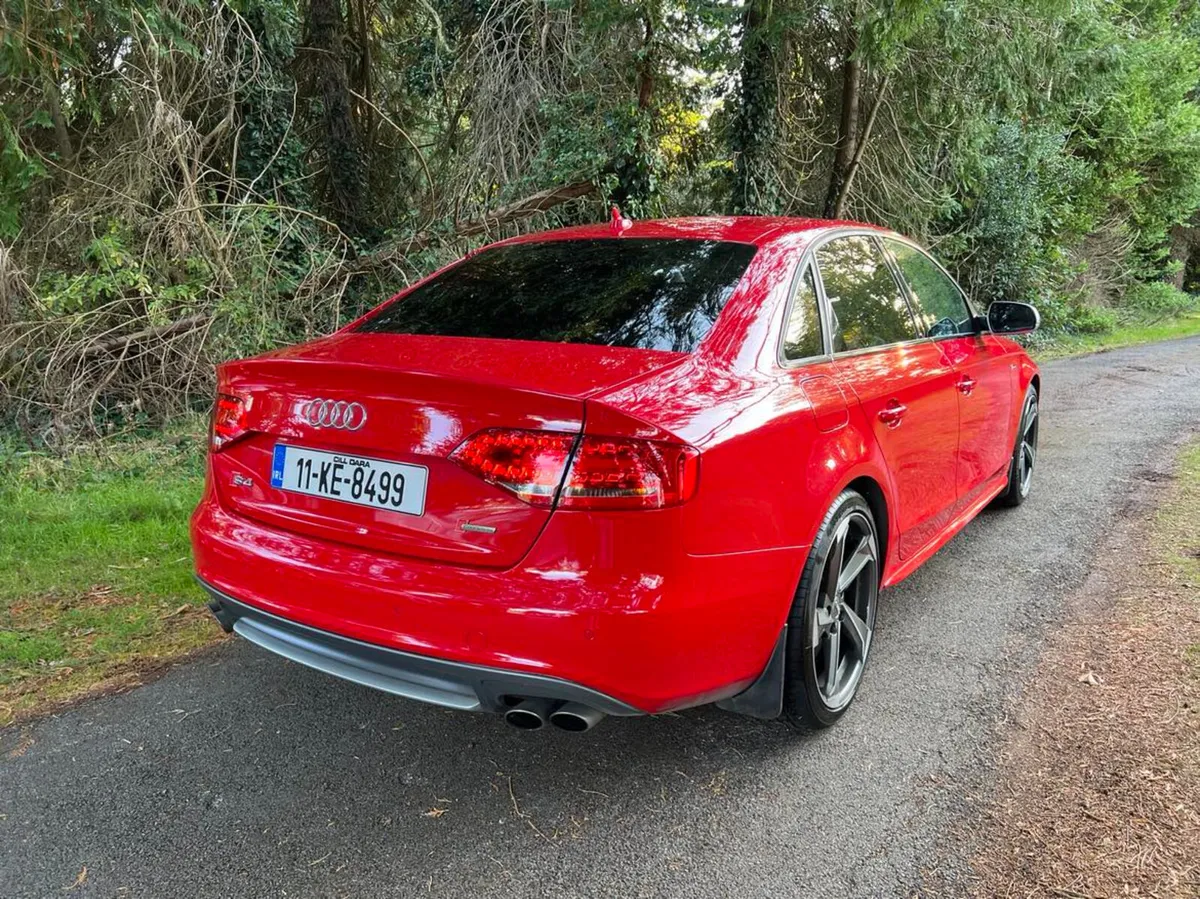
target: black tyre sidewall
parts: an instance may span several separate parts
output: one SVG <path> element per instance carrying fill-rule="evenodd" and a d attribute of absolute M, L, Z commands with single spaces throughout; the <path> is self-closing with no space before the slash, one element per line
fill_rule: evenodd
<path fill-rule="evenodd" d="M 1031 397 L 1036 407 L 1039 400 L 1037 389 L 1031 384 L 1028 388 L 1022 400 L 1021 412 L 1015 437 L 1008 475 L 1008 483 L 1005 491 L 998 498 L 999 504 L 1010 507 L 1018 507 L 1027 499 L 1028 493 L 1022 495 L 1018 475 L 1018 463 L 1022 442 L 1022 438 L 1027 422 L 1027 414 Z M 1033 486 L 1031 480 L 1030 493 Z"/>
<path fill-rule="evenodd" d="M 784 716 L 792 725 L 804 728 L 823 728 L 833 725 L 853 703 L 853 697 L 839 709 L 830 709 L 819 693 L 812 636 L 820 589 L 820 576 L 832 544 L 832 537 L 841 521 L 854 510 L 863 513 L 870 523 L 878 550 L 878 529 L 869 505 L 862 495 L 853 490 L 845 490 L 837 497 L 824 518 L 805 564 L 790 612 L 786 654 L 784 702 Z M 874 620 L 867 622 L 873 630 Z M 879 559 L 880 571 L 884 562 Z"/>

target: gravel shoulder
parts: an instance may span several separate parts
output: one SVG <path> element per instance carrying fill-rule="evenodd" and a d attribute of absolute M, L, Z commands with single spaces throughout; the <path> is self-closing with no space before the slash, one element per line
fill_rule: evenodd
<path fill-rule="evenodd" d="M 976 820 L 992 796 L 997 725 L 1037 663 L 1046 635 L 1060 628 L 1068 597 L 1084 583 L 1098 552 L 1141 488 L 1168 472 L 1179 446 L 1200 423 L 1200 339 L 1192 338 L 1045 365 L 1042 448 L 1034 496 L 1018 511 L 987 511 L 920 571 L 882 597 L 875 653 L 856 706 L 834 730 L 798 739 L 783 728 L 705 708 L 650 720 L 611 721 L 585 736 L 509 731 L 501 722 L 405 703 L 281 661 L 234 641 L 136 691 L 91 702 L 38 722 L 0 730 L 0 897 L 89 896 L 677 896 L 912 896 L 934 881 L 952 895 L 970 890 L 969 845 L 958 840 L 958 823 Z"/>

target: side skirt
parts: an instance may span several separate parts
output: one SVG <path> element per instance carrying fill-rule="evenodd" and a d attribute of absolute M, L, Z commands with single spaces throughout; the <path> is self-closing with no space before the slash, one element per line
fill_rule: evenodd
<path fill-rule="evenodd" d="M 923 548 L 885 575 L 881 588 L 892 586 L 907 577 L 945 545 L 972 520 L 977 516 L 979 512 L 1001 493 L 1006 488 L 1008 471 L 1007 465 L 1003 472 L 996 476 L 964 510 L 950 522 L 945 529 L 929 541 Z"/>

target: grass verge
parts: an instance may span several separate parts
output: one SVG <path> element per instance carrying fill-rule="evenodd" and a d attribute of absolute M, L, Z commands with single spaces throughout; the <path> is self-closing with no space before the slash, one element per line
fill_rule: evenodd
<path fill-rule="evenodd" d="M 1155 321 L 1136 321 L 1120 325 L 1108 333 L 1071 335 L 1059 334 L 1045 336 L 1031 342 L 1029 349 L 1040 362 L 1104 351 L 1130 346 L 1192 336 L 1200 334 L 1200 313 L 1193 313 L 1174 318 Z"/>
<path fill-rule="evenodd" d="M 996 801 L 978 843 L 976 896 L 1031 899 L 1102 897 L 1200 897 L 1200 530 L 1196 511 L 1200 506 L 1200 443 L 1184 452 L 1165 502 L 1132 542 L 1103 556 L 1080 596 L 1072 599 L 1069 621 L 1050 638 L 1001 750 L 1001 772 Z"/>
<path fill-rule="evenodd" d="M 135 684 L 145 672 L 219 638 L 205 611 L 201 593 L 192 580 L 186 521 L 202 490 L 204 440 L 200 423 L 192 419 L 155 438 L 99 443 L 63 457 L 16 451 L 0 443 L 0 727 L 32 710 L 92 692 Z"/>

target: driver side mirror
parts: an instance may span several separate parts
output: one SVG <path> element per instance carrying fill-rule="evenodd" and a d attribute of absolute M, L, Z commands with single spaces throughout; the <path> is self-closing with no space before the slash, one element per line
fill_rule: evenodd
<path fill-rule="evenodd" d="M 1035 307 L 1026 303 L 1003 301 L 993 301 L 987 309 L 987 326 L 993 334 L 1011 334 L 1032 332 L 1039 327 L 1040 317 Z"/>

